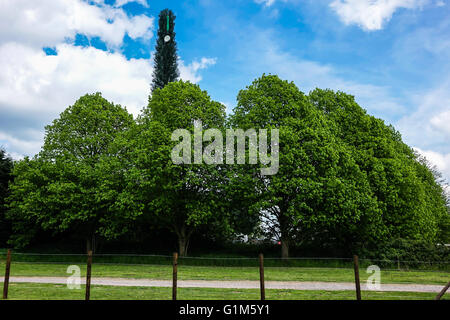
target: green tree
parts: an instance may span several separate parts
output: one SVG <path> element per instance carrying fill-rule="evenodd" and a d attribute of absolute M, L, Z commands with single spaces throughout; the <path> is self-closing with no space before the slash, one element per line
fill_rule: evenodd
<path fill-rule="evenodd" d="M 224 128 L 225 108 L 222 104 L 211 100 L 207 93 L 195 85 L 188 82 L 179 81 L 170 83 L 162 89 L 155 91 L 138 122 L 139 126 L 134 137 L 134 146 L 131 151 L 134 164 L 128 174 L 127 190 L 129 205 L 159 226 L 168 229 L 177 236 L 179 255 L 186 255 L 191 235 L 201 226 L 218 222 L 223 216 L 223 208 L 218 188 L 220 184 L 220 174 L 219 166 L 200 164 L 174 164 L 171 159 L 172 148 L 179 142 L 171 141 L 171 133 L 177 129 L 186 129 L 193 133 L 195 120 L 202 120 L 203 129 L 212 128 Z"/>
<path fill-rule="evenodd" d="M 175 39 L 176 34 L 174 30 L 176 17 L 172 11 L 168 9 L 163 9 L 159 15 L 156 49 L 154 57 L 154 67 L 152 85 L 151 89 L 153 91 L 158 88 L 162 88 L 169 83 L 177 80 L 179 76 L 177 61 L 178 60 L 177 51 L 177 45 Z"/>
<path fill-rule="evenodd" d="M 273 230 L 282 245 L 282 257 L 288 257 L 290 244 L 300 244 L 304 241 L 325 234 L 331 239 L 352 244 L 360 230 L 369 231 L 377 222 L 377 208 L 371 193 L 366 191 L 367 183 L 366 176 L 359 169 L 345 145 L 334 139 L 329 122 L 318 110 L 311 105 L 307 97 L 292 83 L 284 81 L 273 75 L 264 75 L 238 94 L 238 103 L 231 118 L 232 127 L 247 129 L 279 129 L 279 171 L 276 175 L 261 176 L 259 168 L 253 167 L 249 174 L 257 179 L 253 189 L 246 189 L 258 195 L 257 206 L 250 204 L 263 215 L 267 230 Z"/>
<path fill-rule="evenodd" d="M 134 126 L 133 117 L 122 107 L 109 102 L 98 93 L 83 96 L 63 112 L 52 124 L 47 126 L 43 149 L 33 160 L 26 159 L 18 164 L 14 172 L 15 180 L 11 187 L 10 206 L 9 216 L 14 221 L 19 221 L 19 225 L 27 221 L 38 225 L 44 229 L 59 232 L 70 230 L 85 238 L 88 250 L 93 249 L 92 244 L 97 234 L 111 239 L 126 231 L 124 225 L 128 216 L 123 214 L 117 197 L 121 192 L 120 188 L 124 170 L 114 160 L 120 150 L 111 148 L 112 143 L 125 131 Z M 28 240 L 22 237 L 21 241 Z"/>
<path fill-rule="evenodd" d="M 423 192 L 427 195 L 427 199 L 425 202 L 427 212 L 434 213 L 431 219 L 436 221 L 435 227 L 437 227 L 438 231 L 436 239 L 438 244 L 446 244 L 450 243 L 450 195 L 447 189 L 450 186 L 436 166 L 431 164 L 424 156 L 417 152 L 415 153 L 417 161 L 415 163 L 417 174 L 423 184 Z"/>
<path fill-rule="evenodd" d="M 10 186 L 10 193 L 7 199 L 7 207 L 6 218 L 12 223 L 12 234 L 8 242 L 18 248 L 24 247 L 32 242 L 39 232 L 46 229 L 45 225 L 40 225 L 53 214 L 47 204 L 49 202 L 47 189 L 49 186 L 55 172 L 53 163 L 47 162 L 38 157 L 31 159 L 26 156 L 23 160 L 17 161 L 12 172 L 13 180 Z"/>
<path fill-rule="evenodd" d="M 351 150 L 352 155 L 360 169 L 365 173 L 369 181 L 369 187 L 377 200 L 377 205 L 381 212 L 382 222 L 381 226 L 385 235 L 384 239 L 393 239 L 397 238 L 421 240 L 432 242 L 437 240 L 440 222 L 445 216 L 446 211 L 442 188 L 438 185 L 435 178 L 427 166 L 423 164 L 411 148 L 402 142 L 400 134 L 391 126 L 386 125 L 383 121 L 367 114 L 365 110 L 356 103 L 353 96 L 344 93 L 327 90 L 316 89 L 309 94 L 309 98 L 312 104 L 319 110 L 333 123 L 333 135 L 348 146 Z"/>
<path fill-rule="evenodd" d="M 0 245 L 5 244 L 8 239 L 11 232 L 11 227 L 8 221 L 6 220 L 5 215 L 6 210 L 5 203 L 8 193 L 8 185 L 11 179 L 11 172 L 13 168 L 13 162 L 11 158 L 7 155 L 5 150 L 0 148 Z"/>

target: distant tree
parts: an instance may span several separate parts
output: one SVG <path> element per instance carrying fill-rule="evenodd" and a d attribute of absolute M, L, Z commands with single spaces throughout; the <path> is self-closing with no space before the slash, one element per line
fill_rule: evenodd
<path fill-rule="evenodd" d="M 6 220 L 5 215 L 6 210 L 5 203 L 6 198 L 8 194 L 8 185 L 12 177 L 11 172 L 13 168 L 13 161 L 6 153 L 4 149 L 0 148 L 0 245 L 5 245 L 9 237 L 11 231 L 10 228 L 11 228 L 10 223 Z"/>
<path fill-rule="evenodd" d="M 168 9 L 163 9 L 159 15 L 156 49 L 154 57 L 154 67 L 152 85 L 152 92 L 158 88 L 160 89 L 169 83 L 177 80 L 179 76 L 177 61 L 178 60 L 177 51 L 177 45 L 175 39 L 176 34 L 174 30 L 176 17 L 172 11 Z"/>
<path fill-rule="evenodd" d="M 93 249 L 92 245 L 95 235 L 101 235 L 111 239 L 126 231 L 124 220 L 128 218 L 120 209 L 118 196 L 123 185 L 121 178 L 124 172 L 123 167 L 118 166 L 115 158 L 120 151 L 111 147 L 113 142 L 125 131 L 134 125 L 133 117 L 122 107 L 109 102 L 98 93 L 84 96 L 77 100 L 74 105 L 69 107 L 50 125 L 46 126 L 46 134 L 42 151 L 33 159 L 25 159 L 18 163 L 14 171 L 14 182 L 11 186 L 11 194 L 9 198 L 9 218 L 18 222 L 18 229 L 28 222 L 39 226 L 45 230 L 56 232 L 71 230 L 86 240 L 87 250 Z M 23 245 L 29 239 L 19 236 L 16 241 Z"/>

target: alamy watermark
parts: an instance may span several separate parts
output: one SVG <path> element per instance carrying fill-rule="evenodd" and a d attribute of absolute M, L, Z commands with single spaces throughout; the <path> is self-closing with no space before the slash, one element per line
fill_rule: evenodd
<path fill-rule="evenodd" d="M 367 286 L 368 290 L 372 290 L 376 291 L 381 289 L 381 271 L 378 265 L 371 265 L 367 268 L 366 273 L 371 274 L 368 278 L 367 281 Z"/>
<path fill-rule="evenodd" d="M 279 129 L 270 129 L 270 154 L 268 148 L 268 129 L 259 129 L 258 132 L 254 129 L 249 129 L 245 131 L 242 129 L 226 129 L 225 150 L 223 135 L 219 129 L 213 128 L 203 130 L 202 122 L 199 119 L 194 122 L 193 147 L 192 153 L 192 141 L 191 132 L 186 129 L 178 129 L 173 132 L 171 136 L 171 141 L 180 141 L 172 150 L 171 157 L 174 164 L 223 164 L 225 159 L 225 163 L 230 165 L 235 164 L 245 164 L 247 156 L 246 145 L 248 145 L 248 164 L 257 164 L 258 160 L 262 165 L 267 166 L 261 168 L 261 175 L 273 175 L 277 173 L 279 168 Z M 203 142 L 210 142 L 210 144 L 203 149 Z"/>
<path fill-rule="evenodd" d="M 67 269 L 67 273 L 68 273 L 72 275 L 67 278 L 66 284 L 67 282 L 67 288 L 72 290 L 75 289 L 81 289 L 81 271 L 79 266 L 75 265 L 70 265 Z"/>

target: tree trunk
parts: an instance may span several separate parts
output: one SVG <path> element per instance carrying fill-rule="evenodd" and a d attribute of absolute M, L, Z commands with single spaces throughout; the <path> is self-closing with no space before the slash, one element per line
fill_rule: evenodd
<path fill-rule="evenodd" d="M 86 237 L 86 251 L 87 253 L 92 250 L 92 244 L 91 237 Z"/>
<path fill-rule="evenodd" d="M 94 233 L 93 235 L 89 236 L 86 237 L 86 252 L 92 251 L 94 253 L 96 250 L 96 241 Z"/>
<path fill-rule="evenodd" d="M 184 226 L 176 232 L 178 237 L 178 251 L 179 256 L 186 256 L 187 254 L 191 232 L 187 232 L 185 226 Z"/>
<path fill-rule="evenodd" d="M 281 253 L 282 259 L 285 259 L 289 257 L 289 241 L 286 239 L 282 238 L 281 241 Z"/>
<path fill-rule="evenodd" d="M 185 256 L 187 255 L 188 245 L 188 241 L 185 239 L 187 238 L 179 237 L 178 242 L 179 256 Z"/>
<path fill-rule="evenodd" d="M 284 214 L 285 210 L 284 207 L 280 207 L 280 212 L 278 218 L 279 226 L 280 230 L 281 250 L 281 255 L 282 259 L 287 259 L 289 256 L 289 245 L 290 239 L 289 235 L 290 223 L 289 218 Z"/>

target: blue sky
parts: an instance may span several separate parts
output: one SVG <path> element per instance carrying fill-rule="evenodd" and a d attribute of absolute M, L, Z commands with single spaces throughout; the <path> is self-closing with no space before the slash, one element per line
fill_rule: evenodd
<path fill-rule="evenodd" d="M 35 154 L 42 143 L 44 126 L 81 95 L 90 92 L 101 91 L 106 98 L 126 106 L 135 116 L 146 103 L 152 68 L 151 56 L 155 46 L 156 20 L 161 9 L 170 8 L 176 15 L 176 36 L 182 78 L 197 83 L 215 100 L 225 103 L 229 112 L 234 107 L 238 91 L 264 73 L 278 74 L 283 79 L 294 81 L 301 90 L 307 93 L 316 87 L 343 91 L 353 94 L 362 107 L 396 127 L 408 144 L 418 149 L 450 179 L 450 2 L 439 0 L 235 0 L 224 1 L 202 0 L 195 1 L 111 0 L 41 0 L 39 6 L 27 0 L 5 0 L 0 15 L 0 67 L 5 71 L 0 78 L 0 143 L 15 157 Z"/>

